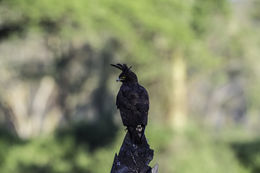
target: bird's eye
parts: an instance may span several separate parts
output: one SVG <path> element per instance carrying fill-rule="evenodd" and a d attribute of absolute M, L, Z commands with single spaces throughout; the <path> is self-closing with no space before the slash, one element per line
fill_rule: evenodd
<path fill-rule="evenodd" d="M 121 79 L 125 79 L 126 77 L 125 76 L 121 76 Z"/>

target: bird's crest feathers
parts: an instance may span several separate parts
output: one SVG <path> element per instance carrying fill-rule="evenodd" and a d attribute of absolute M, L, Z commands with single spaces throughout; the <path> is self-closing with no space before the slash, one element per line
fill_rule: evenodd
<path fill-rule="evenodd" d="M 109 64 L 112 66 L 119 69 L 123 72 L 127 72 L 131 70 L 130 69 L 133 67 L 131 66 L 129 67 L 125 64 L 121 64 L 117 63 L 119 64 Z"/>

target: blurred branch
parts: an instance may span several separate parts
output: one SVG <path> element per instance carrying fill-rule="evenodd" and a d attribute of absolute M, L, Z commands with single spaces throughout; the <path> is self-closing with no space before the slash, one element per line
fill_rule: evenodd
<path fill-rule="evenodd" d="M 2 98 L 0 101 L 0 110 L 4 113 L 2 113 L 4 116 L 4 121 L 3 123 L 4 127 L 16 136 L 18 135 L 17 133 L 16 124 L 15 124 L 16 122 L 14 114 L 11 108 L 7 104 L 2 102 Z"/>

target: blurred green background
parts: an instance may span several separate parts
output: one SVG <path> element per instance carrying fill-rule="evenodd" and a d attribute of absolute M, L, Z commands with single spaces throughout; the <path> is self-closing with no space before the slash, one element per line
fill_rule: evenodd
<path fill-rule="evenodd" d="M 120 116 L 115 105 L 115 98 L 120 86 L 115 80 L 120 71 L 110 67 L 110 63 L 126 63 L 133 66 L 133 71 L 137 73 L 140 83 L 148 90 L 150 97 L 149 121 L 146 133 L 150 145 L 155 151 L 154 159 L 151 164 L 159 163 L 159 173 L 260 173 L 260 60 L 260 0 L 151 0 L 133 1 L 111 0 L 79 0 L 75 1 L 57 0 L 0 0 L 0 173 L 101 173 L 110 172 L 115 152 L 119 151 L 125 132 Z"/>

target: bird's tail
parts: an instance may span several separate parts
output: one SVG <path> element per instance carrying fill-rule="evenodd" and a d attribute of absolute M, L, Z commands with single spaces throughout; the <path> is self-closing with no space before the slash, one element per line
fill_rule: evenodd
<path fill-rule="evenodd" d="M 128 126 L 127 128 L 130 135 L 130 137 L 133 143 L 136 144 L 140 144 L 142 143 L 142 139 L 144 135 L 145 128 L 146 127 L 142 125 L 139 125 L 135 126 Z"/>

